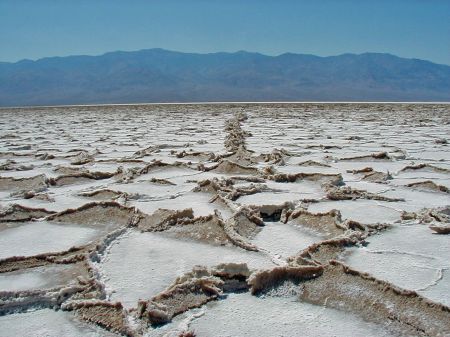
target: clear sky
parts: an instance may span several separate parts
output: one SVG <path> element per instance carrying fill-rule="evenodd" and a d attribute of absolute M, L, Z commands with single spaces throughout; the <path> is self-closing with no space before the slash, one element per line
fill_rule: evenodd
<path fill-rule="evenodd" d="M 247 50 L 272 55 L 288 52 L 312 54 L 323 56 L 335 55 L 344 53 L 385 52 L 404 57 L 419 58 L 450 65 L 450 0 L 283 0 L 146 0 L 0 0 L 0 61 L 15 61 L 26 58 L 35 59 L 48 56 L 85 55 L 96 55 L 115 50 L 135 50 L 151 48 L 163 48 L 172 50 L 203 53 L 207 52 Z"/>

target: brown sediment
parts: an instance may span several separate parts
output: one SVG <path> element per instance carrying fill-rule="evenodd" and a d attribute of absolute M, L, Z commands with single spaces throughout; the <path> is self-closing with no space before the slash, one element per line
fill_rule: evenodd
<path fill-rule="evenodd" d="M 99 180 L 108 179 L 116 175 L 116 172 L 85 172 L 81 171 L 83 172 L 78 173 L 63 175 L 59 176 L 55 178 L 49 178 L 48 181 L 50 185 L 57 186 L 61 186 L 79 183 L 84 181 Z"/>
<path fill-rule="evenodd" d="M 64 308 L 62 309 L 76 312 L 77 317 L 84 321 L 96 324 L 106 329 L 115 333 L 118 333 L 124 336 L 136 336 L 135 332 L 130 327 L 127 321 L 128 314 L 119 301 L 114 303 L 98 300 L 92 300 L 90 301 L 72 301 L 62 307 Z"/>
<path fill-rule="evenodd" d="M 307 211 L 303 209 L 299 209 L 292 212 L 289 217 L 287 223 L 299 225 L 305 228 L 308 228 L 319 233 L 327 238 L 332 238 L 344 234 L 348 228 L 343 224 L 340 212 L 337 210 L 331 210 L 325 213 L 312 213 Z"/>
<path fill-rule="evenodd" d="M 234 292 L 248 289 L 248 285 L 246 279 L 252 274 L 246 263 L 235 263 L 231 262 L 229 263 L 223 263 L 211 268 L 209 268 L 202 266 L 196 266 L 190 271 L 176 278 L 174 284 L 180 284 L 198 278 L 211 276 L 220 278 L 223 283 L 223 291 Z"/>
<path fill-rule="evenodd" d="M 159 231 L 164 231 L 168 229 L 173 226 L 177 225 L 181 221 L 187 219 L 193 219 L 194 217 L 192 208 L 188 208 L 186 209 L 180 210 L 158 209 L 151 215 L 146 216 L 137 223 L 137 228 L 143 232 L 148 231 L 154 232 Z"/>
<path fill-rule="evenodd" d="M 379 223 L 371 224 L 363 224 L 357 221 L 351 220 L 346 220 L 344 223 L 345 226 L 355 231 L 359 230 L 360 231 L 364 231 L 366 236 L 372 235 L 377 233 L 388 229 L 392 227 L 391 226 L 390 224 Z"/>
<path fill-rule="evenodd" d="M 140 159 L 128 158 L 124 157 L 126 158 L 108 159 L 99 159 L 95 161 L 98 163 L 135 163 L 142 164 L 146 164 L 149 162 Z"/>
<path fill-rule="evenodd" d="M 256 157 L 254 152 L 248 149 L 244 146 L 236 150 L 237 151 L 217 155 L 214 161 L 227 160 L 237 163 L 244 166 L 250 166 L 258 162 L 258 157 Z"/>
<path fill-rule="evenodd" d="M 357 156 L 351 157 L 340 158 L 339 160 L 342 161 L 349 161 L 368 160 L 391 160 L 391 158 L 388 154 L 387 152 L 378 152 L 380 153 L 375 153 L 368 155 Z"/>
<path fill-rule="evenodd" d="M 247 186 L 234 187 L 234 179 L 223 179 L 214 178 L 212 179 L 208 179 L 197 182 L 197 186 L 192 191 L 196 192 L 219 193 L 220 192 L 222 196 L 232 201 L 236 200 L 240 197 L 245 195 L 249 195 L 257 193 L 268 190 L 267 186 L 263 184 L 254 184 L 252 183 Z"/>
<path fill-rule="evenodd" d="M 111 201 L 118 200 L 122 197 L 125 201 L 131 200 L 135 200 L 147 197 L 146 196 L 135 193 L 130 194 L 130 193 L 108 189 L 102 189 L 98 190 L 81 192 L 77 195 L 84 197 L 95 199 L 102 201 Z"/>
<path fill-rule="evenodd" d="M 58 309 L 63 302 L 74 295 L 85 290 L 85 286 L 76 285 L 66 287 L 60 287 L 42 290 L 28 290 L 12 292 L 0 292 L 0 316 L 8 314 L 27 311 L 27 310 L 41 308 Z"/>
<path fill-rule="evenodd" d="M 364 167 L 366 168 L 351 170 L 347 170 L 347 173 L 359 174 L 360 173 L 367 173 L 372 172 L 375 170 L 371 167 Z"/>
<path fill-rule="evenodd" d="M 264 183 L 265 181 L 266 180 L 260 177 L 248 176 L 232 176 L 228 178 L 234 181 L 244 181 L 256 183 Z"/>
<path fill-rule="evenodd" d="M 243 208 L 237 211 L 228 219 L 225 222 L 218 211 L 214 214 L 193 218 L 192 208 L 181 211 L 161 210 L 155 211 L 156 225 L 154 223 L 147 231 L 167 231 L 168 235 L 173 235 L 176 237 L 194 239 L 203 242 L 214 244 L 224 245 L 230 243 L 246 250 L 256 251 L 257 247 L 247 241 L 247 238 L 252 237 L 259 231 L 259 226 L 263 225 L 262 220 L 253 214 L 251 210 Z M 144 219 L 142 223 L 146 224 L 148 220 Z M 142 226 L 140 221 L 138 228 Z"/>
<path fill-rule="evenodd" d="M 177 165 L 173 165 L 166 163 L 165 163 L 159 160 L 158 160 L 146 165 L 145 167 L 137 169 L 137 175 L 141 175 L 149 173 L 153 171 L 162 167 L 175 166 Z"/>
<path fill-rule="evenodd" d="M 313 181 L 317 181 L 325 184 L 329 184 L 338 186 L 343 184 L 343 179 L 341 174 L 336 174 L 314 173 L 297 173 L 293 174 L 285 173 L 277 173 L 270 169 L 262 172 L 262 175 L 267 179 L 272 180 L 276 182 L 289 182 L 291 183 L 303 180 Z"/>
<path fill-rule="evenodd" d="M 133 152 L 132 158 L 129 159 L 131 160 L 138 160 L 137 158 L 141 158 L 147 155 L 160 152 L 160 150 L 165 148 L 168 146 L 165 144 L 162 144 L 158 145 L 153 145 L 144 149 L 139 150 L 134 153 Z M 143 161 L 141 161 L 139 160 L 141 162 Z"/>
<path fill-rule="evenodd" d="M 410 171 L 414 171 L 423 169 L 427 169 L 438 172 L 445 173 L 450 173 L 450 169 L 439 167 L 429 164 L 422 163 L 420 164 L 414 165 L 410 165 L 406 166 L 399 171 L 399 172 Z"/>
<path fill-rule="evenodd" d="M 81 153 L 84 152 L 88 152 L 82 148 L 73 148 L 68 150 L 67 151 L 68 154 L 65 155 L 65 158 L 71 158 L 75 157 Z"/>
<path fill-rule="evenodd" d="M 86 168 L 82 167 L 64 166 L 58 166 L 52 170 L 54 172 L 61 175 L 61 176 L 68 175 L 78 174 L 84 172 L 89 172 Z"/>
<path fill-rule="evenodd" d="M 82 192 L 78 195 L 85 197 L 98 199 L 103 200 L 110 200 L 115 199 L 123 195 L 128 195 L 127 193 L 113 190 L 109 189 L 100 189 L 102 190 L 98 190 L 86 192 Z"/>
<path fill-rule="evenodd" d="M 430 180 L 426 180 L 426 181 L 415 182 L 407 184 L 406 186 L 416 188 L 439 192 L 450 193 L 450 189 L 445 186 L 436 184 L 436 183 Z"/>
<path fill-rule="evenodd" d="M 444 305 L 432 302 L 412 291 L 399 288 L 388 282 L 379 280 L 366 273 L 362 273 L 336 261 L 332 261 L 324 267 L 322 276 L 301 283 L 301 290 L 300 299 L 315 304 L 352 312 L 371 322 L 385 325 L 389 321 L 389 329 L 402 335 L 435 337 L 450 335 L 450 308 Z"/>
<path fill-rule="evenodd" d="M 363 190 L 354 189 L 349 186 L 338 187 L 331 185 L 330 186 L 326 186 L 327 198 L 331 200 L 348 200 L 363 199 L 383 201 L 391 202 L 406 201 L 402 198 L 393 198 L 387 197 L 373 193 L 368 192 Z"/>
<path fill-rule="evenodd" d="M 228 198 L 227 199 L 227 194 L 221 193 L 216 193 L 209 201 L 209 203 L 217 205 L 219 207 L 223 207 L 228 209 L 233 213 L 237 211 L 239 207 L 239 205 L 235 203 L 235 202 Z"/>
<path fill-rule="evenodd" d="M 103 252 L 108 244 L 117 236 L 112 235 L 118 231 L 107 235 L 104 239 L 81 247 L 73 247 L 66 251 L 55 253 L 46 253 L 29 257 L 11 257 L 6 259 L 0 260 L 0 273 L 6 273 L 38 267 L 43 267 L 58 264 L 67 264 L 72 265 L 71 272 L 65 272 L 70 279 L 75 282 L 54 288 L 42 290 L 30 290 L 15 292 L 0 292 L 0 313 L 9 313 L 12 311 L 18 311 L 27 310 L 27 308 L 41 308 L 66 309 L 75 303 L 85 303 L 86 300 L 95 300 L 105 297 L 104 285 L 96 280 L 97 273 L 92 267 L 90 259 L 94 260 L 98 252 Z M 96 323 L 107 328 L 109 328 L 101 322 L 109 321 L 112 317 L 111 312 L 107 311 L 97 310 L 96 312 L 102 316 Z"/>
<path fill-rule="evenodd" d="M 450 223 L 450 206 L 445 206 L 447 207 L 444 207 L 433 209 L 426 211 L 427 215 L 432 218 L 433 221 L 435 221 L 443 223 Z"/>
<path fill-rule="evenodd" d="M 68 209 L 58 213 L 48 216 L 46 220 L 64 223 L 68 223 L 92 226 L 105 225 L 113 224 L 117 227 L 124 226 L 134 226 L 140 221 L 140 213 L 134 208 L 123 206 L 116 202 L 110 201 L 103 201 L 101 202 L 92 202 L 75 209 Z"/>
<path fill-rule="evenodd" d="M 337 145 L 325 145 L 321 144 L 315 145 L 315 144 L 313 145 L 309 145 L 304 148 L 309 149 L 321 149 L 325 150 L 334 149 L 342 149 L 342 147 Z"/>
<path fill-rule="evenodd" d="M 162 160 L 156 160 L 147 164 L 143 167 L 134 167 L 124 170 L 121 166 L 114 175 L 116 180 L 122 182 L 129 182 L 138 177 L 152 172 L 161 168 L 176 167 L 180 167 L 189 169 L 193 168 L 187 163 L 177 162 L 169 164 L 161 161 Z M 162 182 L 155 178 L 154 182 Z"/>
<path fill-rule="evenodd" d="M 190 309 L 199 307 L 210 301 L 215 300 L 222 292 L 223 282 L 220 278 L 208 276 L 198 278 L 178 284 L 172 286 L 164 292 L 154 297 L 148 301 L 140 301 L 138 307 L 138 317 L 149 322 L 150 324 L 155 325 L 164 324 L 171 321 L 173 317 Z"/>
<path fill-rule="evenodd" d="M 299 166 L 305 166 L 309 167 L 309 166 L 326 167 L 331 167 L 330 165 L 311 160 L 309 160 L 296 164 Z"/>
<path fill-rule="evenodd" d="M 342 228 L 346 228 L 347 232 L 346 236 L 341 236 L 337 238 L 330 239 L 315 243 L 309 246 L 299 253 L 288 258 L 288 263 L 293 266 L 300 265 L 323 265 L 328 264 L 330 260 L 337 259 L 348 248 L 363 243 L 367 237 L 389 228 L 389 225 L 383 224 L 362 224 L 356 221 L 351 220 L 347 220 L 341 224 Z"/>
<path fill-rule="evenodd" d="M 319 277 L 323 271 L 323 266 L 280 266 L 267 270 L 263 270 L 255 272 L 249 277 L 248 282 L 252 294 L 257 294 L 275 287 L 281 283 L 289 280 L 298 283 L 309 279 Z"/>
<path fill-rule="evenodd" d="M 9 151 L 7 152 L 0 152 L 0 158 L 4 158 L 19 157 L 27 157 L 31 155 L 28 153 L 24 153 Z"/>
<path fill-rule="evenodd" d="M 3 277 L 22 275 L 32 272 L 38 273 L 47 279 L 41 284 L 37 285 L 34 289 L 50 289 L 60 287 L 65 287 L 69 285 L 78 284 L 82 280 L 86 280 L 92 277 L 92 269 L 88 262 L 84 259 L 77 261 L 73 261 L 70 263 L 49 263 L 45 265 L 26 268 L 20 268 L 9 272 L 1 270 L 0 272 Z M 0 293 L 4 293 L 6 292 L 0 289 Z"/>
<path fill-rule="evenodd" d="M 295 208 L 294 202 L 286 202 L 276 205 L 277 204 L 259 205 L 258 206 L 250 205 L 247 207 L 257 212 L 258 216 L 264 221 L 278 221 L 287 222 L 286 218 Z"/>
<path fill-rule="evenodd" d="M 401 216 L 403 220 L 417 220 L 421 223 L 425 223 L 434 225 L 439 226 L 450 224 L 450 206 L 446 206 L 448 207 L 444 207 L 432 209 L 424 209 L 419 212 L 403 212 Z"/>
<path fill-rule="evenodd" d="M 148 155 L 161 152 L 162 149 L 175 148 L 179 148 L 186 147 L 190 144 L 175 145 L 171 144 L 159 144 L 155 145 L 152 145 L 146 148 L 139 150 L 134 153 L 132 157 L 135 159 L 136 158 L 141 158 Z"/>
<path fill-rule="evenodd" d="M 388 180 L 391 180 L 392 178 L 391 174 L 389 172 L 383 173 L 385 172 L 372 171 L 371 172 L 365 173 L 361 179 L 367 181 L 380 183 L 384 183 Z"/>
<path fill-rule="evenodd" d="M 148 301 L 140 301 L 138 305 L 137 314 L 139 318 L 153 325 L 157 325 L 164 324 L 171 321 L 173 317 L 182 313 L 190 309 L 199 307 L 210 301 L 217 299 L 225 291 L 237 291 L 247 288 L 246 280 L 250 273 L 245 264 L 239 264 L 232 263 L 228 264 L 223 264 L 211 269 L 199 266 L 195 267 L 193 271 L 177 278 L 173 285 L 169 287 L 164 291 Z"/>
<path fill-rule="evenodd" d="M 4 177 L 0 177 L 0 191 L 26 190 L 27 191 L 36 189 L 37 190 L 41 190 L 47 188 L 47 180 L 44 174 L 28 178 L 20 178 Z"/>
<path fill-rule="evenodd" d="M 25 311 L 31 308 L 51 308 L 58 309 L 62 303 L 69 299 L 75 298 L 78 296 L 84 297 L 89 296 L 89 292 L 93 291 L 94 282 L 92 278 L 91 271 L 88 265 L 85 261 L 81 261 L 70 264 L 70 268 L 59 272 L 55 275 L 59 280 L 52 285 L 52 282 L 47 286 L 32 290 L 6 291 L 0 291 L 0 315 L 20 311 Z M 45 273 L 46 266 L 38 267 L 40 272 Z M 17 275 L 17 272 L 12 272 Z"/>
<path fill-rule="evenodd" d="M 221 191 L 229 193 L 233 191 L 233 187 L 232 185 L 234 184 L 233 180 L 229 179 L 223 179 L 213 178 L 211 179 L 207 179 L 200 181 L 197 182 L 197 186 L 192 190 L 195 192 L 201 192 L 216 193 L 219 191 Z"/>
<path fill-rule="evenodd" d="M 267 186 L 263 184 L 256 184 L 251 183 L 250 185 L 246 186 L 239 187 L 235 187 L 233 191 L 228 194 L 227 193 L 227 198 L 234 201 L 238 199 L 240 197 L 246 195 L 250 195 L 262 192 L 268 190 Z"/>
<path fill-rule="evenodd" d="M 417 219 L 418 215 L 416 212 L 409 212 L 403 211 L 401 215 L 401 219 L 404 220 L 413 220 Z"/>
<path fill-rule="evenodd" d="M 165 185 L 170 185 L 175 186 L 176 184 L 166 179 L 154 178 L 154 177 L 149 180 L 149 181 L 156 184 Z"/>
<path fill-rule="evenodd" d="M 185 150 L 183 150 L 179 152 L 173 151 L 172 155 L 173 154 L 178 158 L 186 158 L 199 159 L 205 161 L 213 161 L 216 159 L 216 155 L 212 152 L 208 152 L 192 151 L 188 152 Z"/>
<path fill-rule="evenodd" d="M 132 181 L 133 181 L 133 179 L 139 175 L 139 172 L 140 168 L 136 167 L 125 169 L 121 166 L 117 169 L 117 173 L 115 176 L 115 180 L 122 183 L 128 183 Z"/>
<path fill-rule="evenodd" d="M 74 165 L 81 165 L 86 164 L 90 162 L 94 161 L 94 156 L 85 151 L 82 151 L 76 155 L 71 161 L 71 164 Z"/>
<path fill-rule="evenodd" d="M 325 265 L 329 263 L 329 261 L 335 259 L 344 252 L 346 248 L 353 246 L 361 242 L 364 237 L 358 233 L 344 237 L 322 241 L 311 245 L 296 255 L 288 258 L 288 262 L 290 266 L 313 265 Z"/>
<path fill-rule="evenodd" d="M 224 228 L 231 241 L 236 245 L 244 249 L 252 251 L 258 251 L 258 248 L 254 245 L 247 241 L 248 238 L 252 238 L 260 231 L 260 227 L 264 225 L 264 223 L 260 217 L 252 210 L 248 208 L 242 207 L 229 218 L 225 222 Z"/>
<path fill-rule="evenodd" d="M 362 137 L 357 135 L 354 135 L 346 137 L 343 139 L 348 140 L 361 140 L 364 138 Z"/>
<path fill-rule="evenodd" d="M 42 153 L 40 153 L 35 155 L 36 158 L 40 160 L 48 160 L 55 159 L 55 156 L 52 154 L 50 154 L 46 152 Z"/>
<path fill-rule="evenodd" d="M 41 194 L 42 196 L 42 192 L 47 190 L 46 186 L 35 190 L 15 190 L 10 193 L 10 197 L 17 198 L 30 199 L 34 197 L 38 194 Z M 51 200 L 51 198 L 48 199 Z"/>
<path fill-rule="evenodd" d="M 17 204 L 13 204 L 5 209 L 0 211 L 0 222 L 19 221 L 28 221 L 34 219 L 42 218 L 51 214 L 57 213 L 56 212 L 47 210 L 43 208 L 32 208 L 24 206 Z"/>
<path fill-rule="evenodd" d="M 208 179 L 197 182 L 197 186 L 192 190 L 195 192 L 199 192 L 216 193 L 221 192 L 224 197 L 233 201 L 244 195 L 249 195 L 257 193 L 268 190 L 267 186 L 263 184 L 254 184 L 252 183 L 246 186 L 242 186 L 238 187 L 234 186 L 234 179 L 230 178 L 226 179 L 226 178 L 217 179 L 219 178 L 214 178 L 212 179 Z"/>
<path fill-rule="evenodd" d="M 265 162 L 269 162 L 273 164 L 284 165 L 285 163 L 285 158 L 291 156 L 291 154 L 287 151 L 283 149 L 273 149 L 271 153 L 261 155 L 263 161 Z"/>
<path fill-rule="evenodd" d="M 442 225 L 434 224 L 430 225 L 429 228 L 438 234 L 450 234 L 450 223 L 446 224 L 440 224 Z"/>
<path fill-rule="evenodd" d="M 27 151 L 32 149 L 32 146 L 30 145 L 15 145 L 15 147 L 9 148 L 13 151 Z"/>
<path fill-rule="evenodd" d="M 255 234 L 258 230 L 258 226 L 262 225 L 262 220 L 251 214 L 251 211 L 242 208 L 226 221 L 223 221 L 219 213 L 213 214 L 206 216 L 194 217 L 193 209 L 176 210 L 158 209 L 151 215 L 146 215 L 140 218 L 137 224 L 137 228 L 142 231 L 158 232 L 159 231 L 166 231 L 168 235 L 172 235 L 176 237 L 194 239 L 203 242 L 222 245 L 230 243 L 248 250 L 257 250 L 257 248 L 246 240 L 246 238 Z"/>
<path fill-rule="evenodd" d="M 225 121 L 225 132 L 227 132 L 224 143 L 226 150 L 230 152 L 235 152 L 242 148 L 246 149 L 245 148 L 245 138 L 251 135 L 250 133 L 244 131 L 241 127 L 241 122 L 247 119 L 246 113 L 235 113 L 234 117 Z"/>
<path fill-rule="evenodd" d="M 233 118 L 227 120 L 224 127 L 226 134 L 224 142 L 224 146 L 228 153 L 216 156 L 214 160 L 220 162 L 226 158 L 229 161 L 237 164 L 246 167 L 257 162 L 257 158 L 254 158 L 254 152 L 246 148 L 245 139 L 252 134 L 243 130 L 241 127 L 241 122 L 248 118 L 243 112 L 238 112 L 234 114 Z M 219 168 L 219 170 L 228 169 L 227 167 L 223 168 Z M 205 166 L 200 165 L 200 170 Z M 235 172 L 239 174 L 244 172 Z M 221 172 L 225 174 L 229 172 Z"/>
<path fill-rule="evenodd" d="M 28 171 L 34 169 L 34 165 L 31 164 L 29 165 L 18 164 L 13 160 L 8 159 L 6 162 L 0 165 L 0 170 L 3 171 Z"/>
<path fill-rule="evenodd" d="M 8 134 L 0 135 L 0 139 L 16 139 L 20 138 L 20 136 L 14 133 L 6 133 Z"/>
<path fill-rule="evenodd" d="M 54 263 L 61 264 L 67 264 L 74 263 L 85 260 L 85 253 L 92 247 L 88 245 L 86 246 L 78 247 L 74 247 L 62 252 L 54 253 L 45 253 L 33 256 L 28 257 L 20 256 L 15 256 L 9 257 L 5 259 L 0 260 L 0 273 L 11 272 L 16 270 L 32 268 Z"/>
<path fill-rule="evenodd" d="M 248 290 L 249 286 L 247 282 L 248 277 L 252 274 L 248 267 L 246 263 L 223 263 L 218 265 L 211 269 L 211 273 L 212 275 L 220 278 L 224 283 L 223 288 L 223 292 L 237 292 L 244 291 Z"/>
<path fill-rule="evenodd" d="M 203 165 L 199 165 L 199 169 L 203 171 L 209 171 L 217 173 L 232 174 L 255 174 L 258 172 L 257 168 L 242 165 L 225 159 L 221 159 L 215 164 L 211 166 L 207 167 Z"/>
<path fill-rule="evenodd" d="M 184 219 L 177 221 L 176 225 L 171 227 L 166 230 L 166 234 L 180 238 L 186 239 L 186 238 L 217 245 L 224 245 L 232 243 L 226 232 L 225 232 L 223 220 L 216 214 L 212 214 L 207 216 L 203 216 L 191 219 Z"/>
<path fill-rule="evenodd" d="M 31 199 L 44 201 L 51 202 L 55 202 L 55 199 L 51 197 L 48 193 L 44 193 L 32 191 L 26 191 L 28 192 L 24 192 L 22 195 L 24 199 Z"/>

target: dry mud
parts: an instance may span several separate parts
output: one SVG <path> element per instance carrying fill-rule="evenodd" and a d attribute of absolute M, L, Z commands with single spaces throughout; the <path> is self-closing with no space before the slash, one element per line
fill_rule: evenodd
<path fill-rule="evenodd" d="M 450 336 L 450 151 L 446 140 L 450 134 L 450 106 L 434 104 L 225 104 L 217 105 L 157 105 L 0 109 L 0 336 L 321 336 Z"/>

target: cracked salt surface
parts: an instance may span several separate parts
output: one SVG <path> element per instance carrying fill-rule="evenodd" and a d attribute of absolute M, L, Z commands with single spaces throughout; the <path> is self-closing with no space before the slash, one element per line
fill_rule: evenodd
<path fill-rule="evenodd" d="M 167 208 L 170 200 L 170 209 L 181 210 L 187 207 L 192 208 L 195 216 L 205 216 L 213 213 L 216 208 L 225 216 L 231 213 L 229 210 L 223 207 L 218 206 L 209 202 L 212 196 L 201 193 L 188 192 L 173 198 L 169 196 L 152 202 L 144 201 L 139 201 L 139 200 L 130 202 L 129 204 L 137 207 L 144 212 L 151 214 L 159 208 Z"/>
<path fill-rule="evenodd" d="M 447 272 L 450 268 L 450 245 L 447 236 L 433 234 L 427 225 L 416 224 L 407 226 L 396 226 L 385 233 L 371 237 L 368 241 L 367 247 L 351 249 L 344 261 L 352 267 L 371 274 L 376 277 L 393 283 L 401 288 L 415 290 L 432 300 L 450 305 L 450 278 Z"/>
<path fill-rule="evenodd" d="M 237 247 L 215 246 L 193 241 L 184 241 L 170 238 L 158 233 L 140 233 L 136 231 L 131 231 L 112 246 L 99 267 L 102 275 L 111 293 L 111 300 L 120 301 L 127 307 L 135 306 L 138 300 L 152 297 L 165 289 L 179 276 L 191 270 L 196 265 L 214 266 L 225 262 L 247 263 L 249 268 L 256 269 L 270 268 L 274 265 L 267 255 L 257 252 L 248 252 Z"/>
<path fill-rule="evenodd" d="M 444 190 L 450 181 L 450 152 L 447 144 L 435 140 L 449 138 L 449 105 L 429 104 L 307 104 L 261 104 L 108 106 L 1 109 L 0 146 L 0 336 L 174 336 L 193 329 L 197 336 L 399 336 L 441 337 L 450 335 L 450 308 L 450 294 L 449 235 L 435 234 L 427 225 L 447 226 L 449 213 L 437 214 L 439 207 L 450 206 L 450 195 Z M 282 294 L 285 281 L 293 281 L 289 289 L 302 294 L 302 301 Z M 61 222 L 43 218 L 49 211 L 68 212 Z M 419 295 L 406 294 L 394 286 L 417 291 Z M 26 222 L 10 222 L 13 217 L 34 219 Z M 405 201 L 377 201 L 385 197 L 400 198 Z M 79 172 L 94 172 L 100 176 L 79 176 Z M 232 263 L 245 262 L 252 272 Z M 337 264 L 339 259 L 350 265 L 351 270 Z M 167 323 L 157 328 L 148 325 L 160 321 Z M 105 189 L 99 196 L 88 193 Z M 433 183 L 406 186 L 429 180 Z M 377 279 L 360 275 L 366 271 Z M 424 302 L 422 295 L 436 303 Z M 45 208 L 47 212 L 25 208 Z M 206 265 L 208 270 L 195 266 Z"/>
<path fill-rule="evenodd" d="M 391 336 L 390 332 L 375 324 L 366 322 L 356 316 L 336 310 L 301 302 L 292 297 L 268 297 L 261 298 L 247 294 L 231 294 L 224 301 L 208 304 L 204 315 L 192 321 L 190 326 L 198 337 L 214 336 L 227 337 L 268 336 L 276 337 L 291 336 L 319 337 L 324 336 L 346 337 L 350 336 L 361 337 L 386 337 Z"/>
<path fill-rule="evenodd" d="M 55 265 L 53 266 L 39 267 L 28 269 L 9 272 L 0 274 L 0 291 L 20 291 L 53 288 L 71 283 L 76 283 L 76 278 L 81 274 L 83 274 L 76 265 Z"/>
<path fill-rule="evenodd" d="M 401 209 L 392 206 L 391 203 L 372 200 L 345 200 L 341 201 L 327 201 L 320 203 L 314 203 L 309 206 L 308 210 L 311 212 L 326 212 L 333 209 L 337 209 L 341 212 L 344 219 L 349 219 L 368 224 L 373 223 L 392 223 L 400 219 L 401 215 Z"/>
<path fill-rule="evenodd" d="M 117 335 L 102 329 L 98 327 L 77 321 L 70 312 L 56 311 L 48 309 L 43 309 L 24 313 L 11 314 L 6 316 L 0 316 L 0 337 L 17 337 L 22 336 L 45 337 L 112 337 Z"/>
<path fill-rule="evenodd" d="M 252 242 L 257 246 L 278 256 L 285 259 L 294 255 L 314 243 L 322 240 L 321 236 L 315 236 L 306 230 L 290 224 L 286 224 L 279 222 L 267 222 L 261 232 L 256 235 Z"/>
<path fill-rule="evenodd" d="M 29 223 L 6 229 L 0 232 L 0 259 L 4 259 L 8 257 L 17 256 L 29 256 L 36 255 L 48 252 L 57 252 L 67 250 L 72 247 L 86 244 L 97 237 L 98 231 L 94 229 L 68 225 L 58 225 L 43 221 Z"/>

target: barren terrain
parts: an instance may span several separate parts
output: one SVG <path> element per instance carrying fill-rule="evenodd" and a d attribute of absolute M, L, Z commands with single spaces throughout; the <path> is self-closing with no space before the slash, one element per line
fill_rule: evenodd
<path fill-rule="evenodd" d="M 450 105 L 428 104 L 226 104 L 90 106 L 0 109 L 0 336 L 298 336 L 450 336 Z"/>

